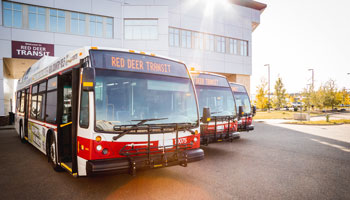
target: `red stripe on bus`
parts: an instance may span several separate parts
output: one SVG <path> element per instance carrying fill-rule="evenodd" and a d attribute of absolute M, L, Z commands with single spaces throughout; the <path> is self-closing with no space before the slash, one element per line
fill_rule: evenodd
<path fill-rule="evenodd" d="M 109 159 L 115 158 L 126 157 L 121 155 L 120 156 L 120 151 L 124 146 L 129 145 L 124 149 L 131 149 L 131 144 L 134 144 L 134 149 L 143 148 L 147 147 L 147 141 L 137 142 L 131 142 L 133 141 L 126 142 L 122 142 L 102 141 L 98 142 L 94 140 L 81 137 L 77 136 L 77 150 L 78 156 L 84 159 L 88 160 L 92 160 Z M 195 134 L 197 135 L 192 135 L 184 137 L 179 138 L 179 144 L 183 143 L 184 144 L 190 144 L 192 141 L 193 145 L 192 149 L 200 148 L 200 134 Z M 158 147 L 158 140 L 154 141 L 151 141 L 151 147 Z M 107 155 L 102 154 L 103 149 L 107 149 L 108 151 Z M 99 151 L 95 148 L 99 145 L 101 145 L 101 150 Z M 193 142 L 195 136 L 197 138 L 197 142 Z M 172 138 L 173 142 L 173 145 L 175 145 L 175 138 Z M 141 149 L 141 153 L 146 154 Z M 154 149 L 155 152 L 158 149 Z"/>

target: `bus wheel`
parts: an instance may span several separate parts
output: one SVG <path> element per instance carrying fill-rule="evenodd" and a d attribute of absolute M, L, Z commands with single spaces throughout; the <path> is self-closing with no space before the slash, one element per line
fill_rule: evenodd
<path fill-rule="evenodd" d="M 19 136 L 22 143 L 25 143 L 26 141 L 24 137 L 24 131 L 23 126 L 24 125 L 20 124 L 20 128 L 19 129 L 20 133 Z"/>
<path fill-rule="evenodd" d="M 61 171 L 61 167 L 58 165 L 57 156 L 57 148 L 55 138 L 53 134 L 51 134 L 49 146 L 49 159 L 52 166 L 55 171 Z"/>

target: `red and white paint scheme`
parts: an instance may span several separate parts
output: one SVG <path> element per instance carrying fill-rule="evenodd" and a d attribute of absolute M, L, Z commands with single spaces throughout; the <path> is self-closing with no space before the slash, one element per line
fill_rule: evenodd
<path fill-rule="evenodd" d="M 185 64 L 179 61 L 149 53 L 112 48 L 90 47 L 85 47 L 69 52 L 62 57 L 44 57 L 30 67 L 18 83 L 16 107 L 16 129 L 22 142 L 28 142 L 37 148 L 47 156 L 55 170 L 64 169 L 76 177 L 81 176 L 109 173 L 128 173 L 135 175 L 137 169 L 163 167 L 175 165 L 187 166 L 187 163 L 198 161 L 204 158 L 204 153 L 200 146 L 198 103 L 193 82 Z"/>
<path fill-rule="evenodd" d="M 191 71 L 191 75 L 195 85 L 198 98 L 199 109 L 202 117 L 203 115 L 202 111 L 204 107 L 210 109 L 211 116 L 207 123 L 201 123 L 201 127 L 200 131 L 201 137 L 201 144 L 207 145 L 214 142 L 220 142 L 225 140 L 232 141 L 232 140 L 240 137 L 239 132 L 237 132 L 237 118 L 235 102 L 232 92 L 230 88 L 229 83 L 225 77 L 217 74 L 203 72 Z"/>

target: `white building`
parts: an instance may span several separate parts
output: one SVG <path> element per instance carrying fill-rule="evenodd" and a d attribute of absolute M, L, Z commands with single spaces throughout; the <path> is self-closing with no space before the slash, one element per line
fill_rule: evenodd
<path fill-rule="evenodd" d="M 99 0 L 36 0 L 8 1 L 0 0 L 0 116 L 6 116 L 10 111 L 17 80 L 27 69 L 33 63 L 42 55 L 61 56 L 68 51 L 83 46 L 95 46 L 118 47 L 146 51 L 171 57 L 184 61 L 189 67 L 193 67 L 197 70 L 219 73 L 228 77 L 230 81 L 234 81 L 244 84 L 250 92 L 250 76 L 252 72 L 252 33 L 260 22 L 260 15 L 267 5 L 251 0 Z"/>

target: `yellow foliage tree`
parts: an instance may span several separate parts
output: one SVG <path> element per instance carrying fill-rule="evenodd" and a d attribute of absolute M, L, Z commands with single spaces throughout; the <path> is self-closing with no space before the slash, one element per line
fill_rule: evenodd
<path fill-rule="evenodd" d="M 262 78 L 261 83 L 257 88 L 257 92 L 255 100 L 255 103 L 258 109 L 266 109 L 268 106 L 268 98 L 266 96 L 268 92 L 266 89 L 267 84 L 265 80 L 264 81 Z"/>

